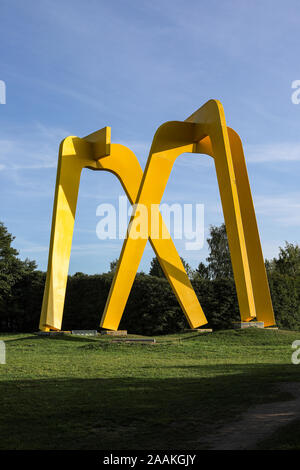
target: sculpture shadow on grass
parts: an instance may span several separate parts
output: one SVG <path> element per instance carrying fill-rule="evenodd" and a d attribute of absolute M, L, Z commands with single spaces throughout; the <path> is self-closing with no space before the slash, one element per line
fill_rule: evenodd
<path fill-rule="evenodd" d="M 137 378 L 133 377 L 119 378 L 69 378 L 4 381 L 0 383 L 1 414 L 0 419 L 0 449 L 82 449 L 111 450 L 139 449 L 143 450 L 172 449 L 191 450 L 209 446 L 209 438 L 217 428 L 234 419 L 249 406 L 259 403 L 289 399 L 289 395 L 278 392 L 276 382 L 299 381 L 298 372 L 294 365 L 244 364 L 199 365 L 199 371 L 205 377 L 180 377 L 180 367 L 185 369 L 189 366 L 178 366 L 178 377 Z M 198 366 L 190 366 L 193 374 Z M 162 368 L 163 375 L 170 368 Z M 205 438 L 206 445 L 202 442 L 201 438 Z"/>

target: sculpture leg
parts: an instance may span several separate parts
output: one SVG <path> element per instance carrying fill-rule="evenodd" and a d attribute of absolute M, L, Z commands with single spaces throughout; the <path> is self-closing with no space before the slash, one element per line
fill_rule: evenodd
<path fill-rule="evenodd" d="M 255 306 L 247 251 L 246 247 L 245 236 L 241 213 L 240 203 L 238 195 L 236 177 L 231 152 L 224 111 L 221 103 L 216 100 L 211 100 L 203 106 L 187 119 L 187 122 L 192 122 L 202 124 L 206 135 L 210 138 L 213 156 L 215 161 L 215 165 L 226 228 L 228 239 L 235 282 L 237 293 L 241 317 L 242 321 L 248 321 L 256 317 Z"/>
<path fill-rule="evenodd" d="M 256 316 L 252 285 L 249 266 L 248 256 L 246 247 L 245 236 L 237 190 L 236 175 L 234 174 L 231 153 L 220 143 L 216 143 L 214 147 L 219 147 L 219 149 L 214 149 L 215 159 L 215 165 L 226 227 L 236 288 L 242 321 L 249 321 Z"/>
<path fill-rule="evenodd" d="M 149 238 L 150 242 L 162 268 L 183 311 L 191 327 L 199 326 L 207 323 L 206 319 L 198 299 L 193 288 L 171 237 L 167 229 L 160 213 L 158 213 L 158 223 L 165 235 L 164 239 L 152 237 L 151 232 Z M 100 326 L 104 328 L 117 330 L 121 318 L 145 247 L 138 248 L 138 243 L 130 252 L 129 257 L 129 261 L 123 262 L 123 247 L 118 264 L 115 278 L 111 287 L 104 311 L 101 319 Z M 98 168 L 104 170 L 113 172 L 119 179 L 131 203 L 135 203 L 142 179 L 143 172 L 134 154 L 127 148 L 118 144 L 111 144 L 111 152 L 109 156 L 101 159 L 97 162 Z M 119 266 L 122 265 L 125 269 L 124 273 L 119 272 Z M 144 246 L 148 240 L 145 240 Z"/>
<path fill-rule="evenodd" d="M 254 298 L 257 321 L 263 321 L 265 326 L 271 326 L 275 324 L 275 320 L 269 287 L 259 235 L 255 213 L 248 176 L 242 144 L 238 134 L 229 127 L 228 132 L 230 143 L 239 198 L 246 245 Z"/>
<path fill-rule="evenodd" d="M 242 143 L 237 133 L 232 129 L 227 127 L 235 176 L 240 208 L 250 273 L 256 316 L 256 320 L 264 322 L 265 326 L 270 326 L 275 324 L 275 320 L 269 287 L 260 240 L 248 176 Z M 197 144 L 197 151 L 215 157 L 212 147 L 210 139 L 207 137 Z"/>
<path fill-rule="evenodd" d="M 67 138 L 61 145 L 58 164 L 54 204 L 47 274 L 39 328 L 42 330 L 54 329 L 61 330 L 64 302 L 72 240 L 75 216 L 80 177 L 82 166 L 80 160 L 72 158 L 68 153 L 68 148 L 71 144 Z"/>
<path fill-rule="evenodd" d="M 183 264 L 179 256 L 173 241 L 171 239 L 156 239 L 152 240 L 150 237 L 150 242 L 156 254 L 164 273 L 170 284 L 183 311 L 191 328 L 195 328 L 206 324 L 207 320 L 191 283 L 187 275 Z"/>
<path fill-rule="evenodd" d="M 101 322 L 101 326 L 110 329 L 117 329 L 139 266 L 147 242 L 145 238 L 132 238 L 132 223 L 139 209 L 137 208 L 133 215 L 129 225 L 128 236 L 123 245 L 119 261 Z M 192 328 L 206 324 L 207 321 L 190 282 L 187 277 L 184 268 L 171 239 L 152 238 L 151 243 L 158 257 L 159 261 L 171 284 Z M 151 237 L 151 205 L 160 203 L 166 185 L 170 174 L 173 163 L 172 159 L 157 157 L 154 153 L 150 153 L 137 202 L 147 207 L 148 215 L 148 230 Z M 176 145 L 173 151 L 177 155 L 193 148 L 191 144 L 183 148 Z M 185 125 L 190 131 L 191 125 Z"/>
<path fill-rule="evenodd" d="M 100 326 L 108 329 L 117 330 L 131 289 L 143 254 L 148 239 L 133 239 L 129 237 L 124 241 L 117 268 L 101 321 Z M 180 258 L 173 242 L 171 238 L 161 239 L 150 239 L 151 244 L 156 254 L 160 264 L 192 329 L 207 323 L 206 318 Z"/>

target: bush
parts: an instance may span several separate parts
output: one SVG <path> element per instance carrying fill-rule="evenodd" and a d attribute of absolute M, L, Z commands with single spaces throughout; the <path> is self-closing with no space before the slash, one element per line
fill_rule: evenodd
<path fill-rule="evenodd" d="M 38 329 L 46 274 L 39 271 L 31 271 L 33 272 L 23 273 L 22 277 L 15 283 L 11 290 L 11 292 L 1 304 L 0 311 L 0 326 L 1 330 L 6 332 L 13 331 L 21 332 L 24 331 L 35 331 Z"/>
<path fill-rule="evenodd" d="M 300 277 L 294 277 L 278 273 L 279 272 L 273 272 L 269 274 L 269 282 L 275 317 L 277 326 L 282 328 L 291 329 L 300 329 Z"/>
<path fill-rule="evenodd" d="M 133 285 L 120 325 L 120 329 L 126 329 L 132 333 L 148 335 L 174 333 L 189 327 L 173 292 L 166 279 L 144 274 L 138 274 Z M 97 329 L 106 303 L 113 276 L 112 274 L 95 275 L 91 276 L 78 273 L 68 278 L 64 315 L 62 328 L 66 330 L 77 329 Z M 38 327 L 45 280 L 45 273 L 34 271 L 24 274 L 14 285 L 9 297 L 2 302 L 0 308 L 0 321 L 1 331 L 37 331 Z M 233 321 L 239 321 L 239 312 L 235 287 L 233 280 L 227 279 L 198 279 L 193 281 L 193 286 L 208 320 L 208 327 L 215 329 L 224 329 L 233 327 Z M 277 324 L 281 328 L 300 329 L 300 278 L 272 272 L 268 275 Z"/>

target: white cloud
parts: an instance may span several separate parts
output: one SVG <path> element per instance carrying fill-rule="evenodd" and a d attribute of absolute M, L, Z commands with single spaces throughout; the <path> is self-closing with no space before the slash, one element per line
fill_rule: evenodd
<path fill-rule="evenodd" d="M 281 195 L 274 197 L 258 196 L 254 198 L 256 213 L 272 218 L 274 222 L 275 222 L 283 226 L 300 226 L 300 193 L 293 193 L 289 194 Z"/>
<path fill-rule="evenodd" d="M 36 253 L 47 252 L 49 248 L 48 246 L 32 246 L 29 248 L 18 248 L 18 249 L 21 253 Z"/>
<path fill-rule="evenodd" d="M 247 163 L 263 163 L 268 162 L 291 161 L 300 161 L 300 142 L 281 142 L 274 144 L 249 145 L 245 146 L 245 154 Z"/>
<path fill-rule="evenodd" d="M 93 244 L 72 244 L 72 252 L 71 256 L 83 255 L 88 254 L 96 254 L 101 255 L 103 249 L 107 250 L 108 249 L 112 251 L 120 251 L 121 243 L 123 241 L 116 240 L 115 243 L 104 241 L 99 241 L 99 243 Z M 18 252 L 19 250 L 21 255 L 29 253 L 32 254 L 39 253 L 48 252 L 50 246 L 46 245 L 37 245 L 31 244 L 33 245 L 22 248 L 18 247 Z"/>
<path fill-rule="evenodd" d="M 279 246 L 283 246 L 283 242 L 278 240 L 279 241 L 273 240 L 270 241 L 262 241 L 262 249 L 264 258 L 269 260 L 273 258 L 278 256 L 279 250 Z"/>
<path fill-rule="evenodd" d="M 18 170 L 55 168 L 57 165 L 57 158 L 60 141 L 69 134 L 65 130 L 48 126 L 47 127 L 42 124 L 37 122 L 19 132 L 19 129 L 14 129 L 11 133 L 13 136 L 3 138 L 0 134 L 0 170 Z"/>
<path fill-rule="evenodd" d="M 244 146 L 246 161 L 246 163 L 260 163 L 286 161 L 300 161 L 300 142 L 278 142 L 280 143 L 262 144 L 249 144 Z M 176 165 L 179 165 L 183 167 L 191 167 L 193 170 L 196 167 L 205 167 L 209 168 L 214 167 L 213 159 L 207 155 L 183 154 L 176 161 Z M 135 141 L 121 141 L 120 143 L 130 148 L 134 152 L 141 163 L 147 159 L 151 146 L 151 142 Z"/>

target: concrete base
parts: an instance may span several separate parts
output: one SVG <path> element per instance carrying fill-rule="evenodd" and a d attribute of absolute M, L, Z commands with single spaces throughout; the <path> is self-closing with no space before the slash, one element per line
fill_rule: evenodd
<path fill-rule="evenodd" d="M 234 323 L 234 329 L 238 329 L 253 328 L 264 328 L 264 322 L 254 321 L 250 321 L 252 322 L 238 322 Z"/>
<path fill-rule="evenodd" d="M 72 335 L 87 336 L 97 336 L 98 334 L 97 330 L 72 330 L 71 333 Z"/>
<path fill-rule="evenodd" d="M 127 330 L 119 330 L 115 331 L 111 330 L 103 330 L 102 332 L 101 330 L 101 335 L 112 336 L 127 336 Z"/>
<path fill-rule="evenodd" d="M 204 329 L 197 328 L 193 329 L 186 329 L 183 331 L 188 332 L 206 333 L 211 333 L 214 331 L 211 329 Z"/>

